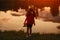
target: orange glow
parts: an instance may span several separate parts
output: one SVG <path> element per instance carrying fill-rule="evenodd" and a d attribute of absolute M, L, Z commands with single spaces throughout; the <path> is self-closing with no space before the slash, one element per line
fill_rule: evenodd
<path fill-rule="evenodd" d="M 47 11 L 50 11 L 51 8 L 49 7 L 45 7 L 43 8 Z"/>
<path fill-rule="evenodd" d="M 45 6 L 57 5 L 59 5 L 59 0 L 29 0 L 29 2 L 28 3 L 36 5 Z"/>

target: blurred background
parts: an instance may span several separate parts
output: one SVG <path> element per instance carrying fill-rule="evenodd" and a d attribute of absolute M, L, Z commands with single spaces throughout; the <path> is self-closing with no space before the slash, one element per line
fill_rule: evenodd
<path fill-rule="evenodd" d="M 38 11 L 37 15 L 38 17 L 39 18 L 35 19 L 36 23 L 35 27 L 33 24 L 33 30 L 34 34 L 35 32 L 43 34 L 41 33 L 60 33 L 60 27 L 59 29 L 60 25 L 60 0 L 0 0 L 0 30 L 3 31 L 8 30 L 6 31 L 15 30 L 17 31 L 22 30 L 26 32 L 26 27 L 23 27 L 23 24 L 26 17 L 25 16 L 26 13 L 29 5 L 32 5 L 30 4 L 34 5 L 35 8 L 37 8 L 37 13 Z"/>

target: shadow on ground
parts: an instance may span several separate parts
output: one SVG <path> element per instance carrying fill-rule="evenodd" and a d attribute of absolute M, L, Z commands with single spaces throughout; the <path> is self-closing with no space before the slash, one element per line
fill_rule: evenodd
<path fill-rule="evenodd" d="M 30 36 L 27 38 L 26 37 L 26 33 L 23 32 L 25 31 L 21 31 L 21 30 L 17 32 L 15 31 L 3 31 L 5 32 L 0 31 L 0 40 L 60 40 L 60 34 L 44 34 L 34 33 Z"/>

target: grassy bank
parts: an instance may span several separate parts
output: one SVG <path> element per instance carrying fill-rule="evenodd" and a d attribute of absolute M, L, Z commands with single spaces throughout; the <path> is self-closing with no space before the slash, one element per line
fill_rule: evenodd
<path fill-rule="evenodd" d="M 0 40 L 60 40 L 60 34 L 45 34 L 33 33 L 30 37 L 26 38 L 26 33 L 23 32 L 25 31 L 17 31 L 19 32 L 13 31 L 3 31 L 5 32 L 0 31 Z"/>

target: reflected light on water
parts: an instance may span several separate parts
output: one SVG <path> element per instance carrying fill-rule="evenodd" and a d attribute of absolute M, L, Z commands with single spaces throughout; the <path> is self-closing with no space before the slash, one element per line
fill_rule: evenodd
<path fill-rule="evenodd" d="M 4 31 L 3 30 L 16 30 L 17 31 L 21 29 L 22 30 L 26 31 L 26 28 L 25 27 L 23 27 L 23 23 L 25 19 L 25 16 L 19 16 L 19 17 L 16 17 L 11 15 L 11 11 L 9 11 L 5 13 L 5 12 L 0 12 L 1 15 L 0 15 L 0 30 Z M 49 21 L 49 22 L 45 22 L 45 21 L 43 21 L 43 19 L 35 19 L 36 22 L 36 25 L 35 26 L 33 26 L 33 32 L 39 32 L 39 33 L 58 33 L 58 29 L 56 27 L 60 25 L 60 23 L 54 23 L 54 22 L 51 22 Z M 44 7 L 44 10 L 43 11 L 50 12 L 50 10 L 51 8 L 50 7 Z M 39 9 L 40 12 L 40 9 Z M 5 19 L 6 18 L 6 19 Z M 4 21 L 5 20 L 5 21 Z"/>

